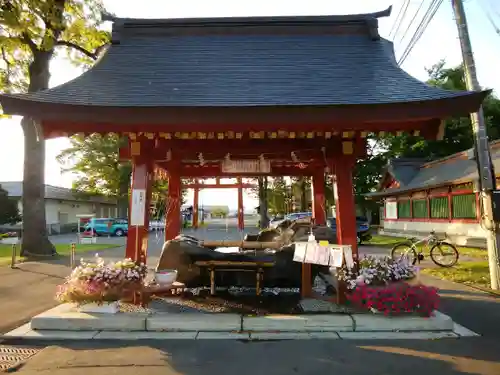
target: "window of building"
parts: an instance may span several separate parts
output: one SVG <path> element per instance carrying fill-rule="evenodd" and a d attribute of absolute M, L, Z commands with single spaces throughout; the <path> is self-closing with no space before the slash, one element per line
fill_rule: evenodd
<path fill-rule="evenodd" d="M 387 219 L 397 219 L 398 217 L 398 204 L 396 201 L 392 200 L 393 201 L 385 201 L 385 214 L 384 218 Z"/>
<path fill-rule="evenodd" d="M 400 200 L 402 201 L 398 201 L 398 218 L 411 218 L 411 204 L 410 200 Z"/>
<path fill-rule="evenodd" d="M 445 197 L 436 197 L 430 198 L 430 217 L 436 219 L 448 219 L 449 217 L 448 198 L 448 196 L 443 196 Z"/>
<path fill-rule="evenodd" d="M 475 194 L 462 194 L 460 195 L 452 195 L 452 218 L 457 219 L 476 219 L 476 198 Z"/>
<path fill-rule="evenodd" d="M 412 201 L 413 217 L 413 218 L 424 219 L 424 218 L 428 218 L 428 211 L 427 200 L 425 199 L 415 199 Z"/>

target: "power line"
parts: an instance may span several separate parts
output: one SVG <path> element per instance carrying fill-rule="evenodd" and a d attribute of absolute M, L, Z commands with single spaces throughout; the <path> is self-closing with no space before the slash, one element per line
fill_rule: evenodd
<path fill-rule="evenodd" d="M 400 18 L 404 7 L 404 3 L 403 3 L 399 10 L 399 11 L 396 17 L 389 33 L 389 38 L 392 35 Z"/>
<path fill-rule="evenodd" d="M 413 24 L 417 17 L 424 4 L 424 0 L 421 0 L 420 4 L 417 10 L 407 26 L 407 27 L 403 35 L 399 41 L 401 43 L 405 38 L 409 30 Z"/>
<path fill-rule="evenodd" d="M 395 31 L 394 30 L 393 39 L 394 40 L 405 18 L 410 2 L 410 0 L 405 0 L 405 2 L 402 6 L 402 13 Z"/>
<path fill-rule="evenodd" d="M 444 0 L 432 0 L 432 1 L 422 19 L 420 23 L 403 53 L 398 62 L 399 65 L 402 65 L 411 52 L 412 50 L 423 34 L 434 17 L 437 11 L 440 7 L 443 1 Z"/>
<path fill-rule="evenodd" d="M 500 29 L 497 25 L 493 18 L 486 8 L 485 4 L 484 4 L 481 2 L 479 2 L 479 5 L 482 10 L 488 19 L 490 23 L 494 29 L 498 36 L 499 35 L 500 37 Z M 492 8 L 493 12 L 497 13 L 498 14 L 493 7 Z M 492 5 L 490 4 L 489 4 L 490 6 Z"/>

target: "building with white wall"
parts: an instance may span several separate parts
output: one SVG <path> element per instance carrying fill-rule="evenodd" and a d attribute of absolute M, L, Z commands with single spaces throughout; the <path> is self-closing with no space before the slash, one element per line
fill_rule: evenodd
<path fill-rule="evenodd" d="M 411 236 L 423 236 L 429 234 L 433 230 L 442 235 L 446 234 L 449 239 L 460 245 L 485 246 L 485 233 L 480 223 L 481 212 L 479 204 L 477 185 L 478 173 L 472 150 L 467 150 L 448 157 L 430 162 L 414 159 L 395 159 L 391 160 L 383 176 L 377 192 L 368 194 L 369 198 L 381 200 L 384 204 L 381 214 L 381 232 L 392 235 Z M 497 174 L 497 186 L 500 182 L 500 140 L 490 143 L 492 160 Z"/>
<path fill-rule="evenodd" d="M 78 215 L 94 215 L 98 217 L 108 218 L 117 216 L 117 204 L 116 200 L 103 196 L 80 196 L 70 189 L 48 185 L 45 185 L 45 209 L 48 234 L 54 234 L 75 231 L 78 221 Z M 18 200 L 18 206 L 21 214 L 23 210 L 22 204 L 23 186 L 22 182 L 0 182 L 1 187 L 8 192 L 9 196 Z"/>

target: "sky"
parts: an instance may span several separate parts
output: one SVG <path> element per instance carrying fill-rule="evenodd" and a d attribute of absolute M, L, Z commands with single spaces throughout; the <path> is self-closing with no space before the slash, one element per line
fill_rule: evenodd
<path fill-rule="evenodd" d="M 379 28 L 381 36 L 394 41 L 397 57 L 402 54 L 411 38 L 431 0 L 424 0 L 424 4 L 412 23 L 413 18 L 422 0 L 411 0 L 406 15 L 394 38 L 390 33 L 404 0 L 352 0 L 348 1 L 334 0 L 310 0 L 306 1 L 274 0 L 254 0 L 245 2 L 230 0 L 184 0 L 175 2 L 162 0 L 104 0 L 105 9 L 119 17 L 152 18 L 209 17 L 300 15 L 322 15 L 363 13 L 382 10 L 393 4 L 392 17 L 379 19 Z M 500 63 L 500 37 L 486 15 L 487 14 L 500 26 L 500 3 L 496 0 L 465 0 L 465 5 L 480 84 L 484 87 L 500 92 L 500 75 L 497 70 Z M 450 0 L 444 0 L 433 20 L 402 66 L 405 71 L 422 80 L 427 80 L 426 69 L 444 58 L 449 66 L 457 66 L 461 61 L 461 52 Z M 3 162 L 0 171 L 0 181 L 21 181 L 23 174 L 23 135 L 19 123 L 19 118 L 0 120 L 0 158 Z M 73 175 L 61 173 L 61 167 L 56 160 L 56 156 L 69 145 L 68 138 L 60 138 L 47 141 L 46 150 L 46 183 L 58 186 L 71 187 Z M 200 203 L 207 205 L 228 205 L 232 210 L 237 206 L 237 191 L 233 189 L 206 189 L 200 193 Z M 81 72 L 64 59 L 54 59 L 51 66 L 52 75 L 51 86 L 59 85 L 78 76 Z M 245 210 L 249 210 L 257 205 L 256 199 L 250 194 L 245 194 L 244 199 Z M 188 203 L 192 202 L 192 192 L 188 192 Z"/>

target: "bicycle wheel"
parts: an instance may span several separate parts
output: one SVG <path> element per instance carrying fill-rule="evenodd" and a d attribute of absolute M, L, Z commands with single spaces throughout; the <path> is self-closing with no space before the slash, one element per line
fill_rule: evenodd
<path fill-rule="evenodd" d="M 402 243 L 393 247 L 391 254 L 392 259 L 396 261 L 399 260 L 406 259 L 409 263 L 410 264 L 415 265 L 417 260 L 417 254 L 415 249 L 412 245 L 404 243 Z"/>
<path fill-rule="evenodd" d="M 435 264 L 442 267 L 448 268 L 454 266 L 458 261 L 459 257 L 459 253 L 455 246 L 449 243 L 445 242 L 439 242 L 433 246 L 430 251 L 430 257 Z"/>

